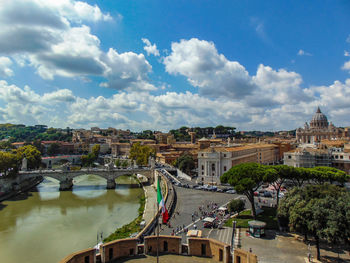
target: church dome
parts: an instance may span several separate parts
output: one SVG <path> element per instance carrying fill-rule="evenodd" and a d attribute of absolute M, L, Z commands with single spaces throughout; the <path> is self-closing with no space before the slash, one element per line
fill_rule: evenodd
<path fill-rule="evenodd" d="M 310 126 L 313 128 L 324 128 L 328 127 L 328 120 L 326 116 L 321 111 L 319 107 L 318 108 L 315 114 L 314 114 L 310 123 Z"/>

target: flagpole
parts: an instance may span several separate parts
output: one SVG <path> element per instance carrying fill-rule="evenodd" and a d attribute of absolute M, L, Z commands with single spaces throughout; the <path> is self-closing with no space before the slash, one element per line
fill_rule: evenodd
<path fill-rule="evenodd" d="M 158 213 L 157 220 L 157 263 L 159 263 L 159 205 L 158 203 L 158 208 L 157 215 Z"/>
<path fill-rule="evenodd" d="M 159 263 L 159 203 L 157 200 L 157 263 Z M 158 192 L 158 187 L 160 187 L 160 181 L 159 174 L 157 174 L 157 194 Z"/>

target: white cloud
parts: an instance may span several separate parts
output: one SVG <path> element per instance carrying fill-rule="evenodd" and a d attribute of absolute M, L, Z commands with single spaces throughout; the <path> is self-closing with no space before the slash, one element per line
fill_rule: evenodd
<path fill-rule="evenodd" d="M 10 59 L 7 57 L 0 57 L 0 76 L 3 77 L 9 77 L 14 75 L 14 74 L 10 67 L 11 67 L 12 63 L 11 59 Z"/>
<path fill-rule="evenodd" d="M 172 43 L 171 48 L 172 52 L 169 56 L 165 57 L 163 62 L 165 65 L 167 72 L 174 75 L 179 74 L 186 76 L 189 83 L 194 87 L 198 87 L 200 93 L 211 97 L 218 97 L 241 98 L 251 93 L 255 87 L 247 71 L 242 65 L 235 61 L 230 61 L 226 59 L 224 55 L 218 53 L 214 44 L 214 43 L 194 38 L 188 40 L 182 40 L 179 42 Z"/>
<path fill-rule="evenodd" d="M 104 76 L 110 81 L 100 84 L 104 87 L 107 87 L 119 90 L 125 89 L 132 90 L 154 90 L 156 89 L 152 84 L 148 83 L 148 78 L 147 74 L 152 71 L 152 67 L 145 58 L 143 54 L 138 54 L 131 52 L 127 52 L 119 54 L 117 51 L 111 48 L 103 57 L 102 59 L 109 68 L 104 72 Z"/>
<path fill-rule="evenodd" d="M 347 63 L 346 61 L 342 67 L 342 69 L 348 71 L 350 74 L 350 61 L 347 61 Z"/>
<path fill-rule="evenodd" d="M 301 88 L 302 78 L 300 75 L 294 72 L 290 72 L 284 69 L 280 69 L 277 71 L 268 66 L 260 64 L 256 74 L 253 78 L 255 85 L 256 83 L 257 88 L 251 95 L 246 98 L 247 104 L 257 107 L 273 107 L 277 105 L 283 105 L 295 104 L 301 101 L 307 101 L 311 99 L 304 89 Z"/>
<path fill-rule="evenodd" d="M 345 50 L 344 51 L 344 56 L 346 57 L 350 57 L 350 52 Z"/>
<path fill-rule="evenodd" d="M 43 123 L 57 127 L 60 127 L 65 121 L 68 113 L 61 109 L 67 108 L 67 104 L 72 103 L 75 99 L 71 91 L 66 89 L 49 92 L 42 95 L 39 94 L 27 86 L 22 89 L 14 85 L 9 85 L 5 80 L 0 80 L 0 99 L 4 105 L 3 109 L 0 106 L 0 111 L 2 114 L 2 121 L 13 123 L 36 124 Z"/>
<path fill-rule="evenodd" d="M 131 90 L 152 90 L 157 89 L 148 81 L 148 74 L 153 69 L 143 55 L 131 52 L 119 53 L 112 48 L 106 53 L 100 49 L 100 39 L 91 33 L 90 27 L 81 23 L 88 22 L 108 21 L 112 19 L 110 15 L 102 12 L 97 5 L 90 5 L 82 1 L 66 0 L 57 1 L 53 0 L 17 0 L 15 1 L 8 1 L 0 6 L 0 53 L 12 55 L 13 59 L 21 66 L 32 66 L 43 79 L 52 80 L 57 76 L 70 78 L 75 77 L 85 79 L 89 76 L 98 76 L 105 79 L 100 86 L 112 88 L 120 90 L 124 89 Z M 156 53 L 155 45 L 150 45 L 150 51 Z M 6 74 L 12 74 L 6 66 Z M 116 17 L 119 21 L 122 16 Z"/>
<path fill-rule="evenodd" d="M 39 94 L 28 87 L 20 88 L 14 85 L 10 85 L 5 81 L 0 81 L 0 97 L 5 107 L 0 107 L 2 122 L 33 124 L 44 123 L 50 126 L 63 127 L 88 128 L 94 126 L 107 127 L 111 126 L 124 129 L 141 130 L 148 129 L 165 131 L 182 126 L 214 126 L 220 124 L 234 126 L 242 130 L 261 129 L 265 130 L 292 129 L 303 125 L 304 121 L 309 121 L 318 106 L 328 115 L 329 120 L 333 121 L 336 125 L 349 126 L 348 113 L 350 103 L 347 99 L 350 95 L 350 78 L 343 83 L 336 80 L 331 86 L 323 86 L 311 87 L 302 91 L 311 98 L 307 100 L 298 100 L 292 96 L 288 103 L 276 103 L 271 106 L 252 105 L 249 97 L 239 100 L 233 100 L 229 98 L 211 98 L 187 91 L 183 93 L 167 92 L 157 95 L 153 95 L 146 91 L 119 92 L 109 97 L 100 96 L 85 98 L 75 96 L 71 90 L 65 89 Z M 287 95 L 293 85 L 299 86 L 302 78 L 297 73 L 280 70 L 276 71 L 269 67 L 260 65 L 254 80 L 262 86 L 261 91 L 257 90 L 256 96 L 261 95 L 263 91 L 273 94 L 276 90 L 277 85 L 282 85 Z M 277 92 L 276 97 L 287 101 L 281 94 Z"/>
<path fill-rule="evenodd" d="M 300 49 L 297 54 L 297 55 L 302 56 L 312 56 L 312 54 L 305 51 L 301 49 Z"/>
<path fill-rule="evenodd" d="M 142 38 L 143 43 L 147 45 L 143 47 L 145 48 L 144 49 L 147 53 L 147 55 L 153 54 L 155 56 L 160 56 L 159 51 L 157 48 L 156 44 L 154 44 L 152 45 L 150 41 L 148 39 L 144 38 Z"/>
<path fill-rule="evenodd" d="M 350 43 L 350 35 L 349 35 L 346 40 L 347 43 Z"/>

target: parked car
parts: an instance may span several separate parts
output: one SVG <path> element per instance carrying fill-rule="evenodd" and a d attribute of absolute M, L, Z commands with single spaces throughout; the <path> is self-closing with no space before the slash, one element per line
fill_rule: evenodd
<path fill-rule="evenodd" d="M 223 192 L 223 190 L 219 188 L 218 187 L 217 192 Z"/>
<path fill-rule="evenodd" d="M 236 194 L 236 190 L 230 190 L 226 191 L 226 193 L 231 194 Z"/>
<path fill-rule="evenodd" d="M 263 197 L 272 197 L 272 196 L 271 192 L 267 191 L 265 191 L 263 195 L 265 196 Z"/>

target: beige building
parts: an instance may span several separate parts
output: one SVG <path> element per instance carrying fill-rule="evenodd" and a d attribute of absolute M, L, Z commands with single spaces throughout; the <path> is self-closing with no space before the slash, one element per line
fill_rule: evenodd
<path fill-rule="evenodd" d="M 232 167 L 241 163 L 254 162 L 264 164 L 273 164 L 279 162 L 279 146 L 272 144 L 250 144 L 241 146 L 217 147 L 213 146 L 198 152 L 198 175 L 202 181 L 207 182 L 214 182 L 219 183 L 219 178 L 227 171 Z"/>
<path fill-rule="evenodd" d="M 312 168 L 318 166 L 330 166 L 332 165 L 331 158 L 331 151 L 327 149 L 323 149 L 308 147 L 301 147 L 303 148 L 298 148 L 293 150 L 289 152 L 284 153 L 284 164 L 290 166 L 297 167 Z"/>
<path fill-rule="evenodd" d="M 304 128 L 298 128 L 296 131 L 296 136 L 297 142 L 302 143 L 314 144 L 322 141 L 320 140 L 326 139 L 331 140 L 343 138 L 348 138 L 349 136 L 348 128 L 342 129 L 344 128 L 339 128 L 335 127 L 332 123 L 329 123 L 327 117 L 321 111 L 319 107 L 312 118 L 309 125 L 306 121 Z"/>

